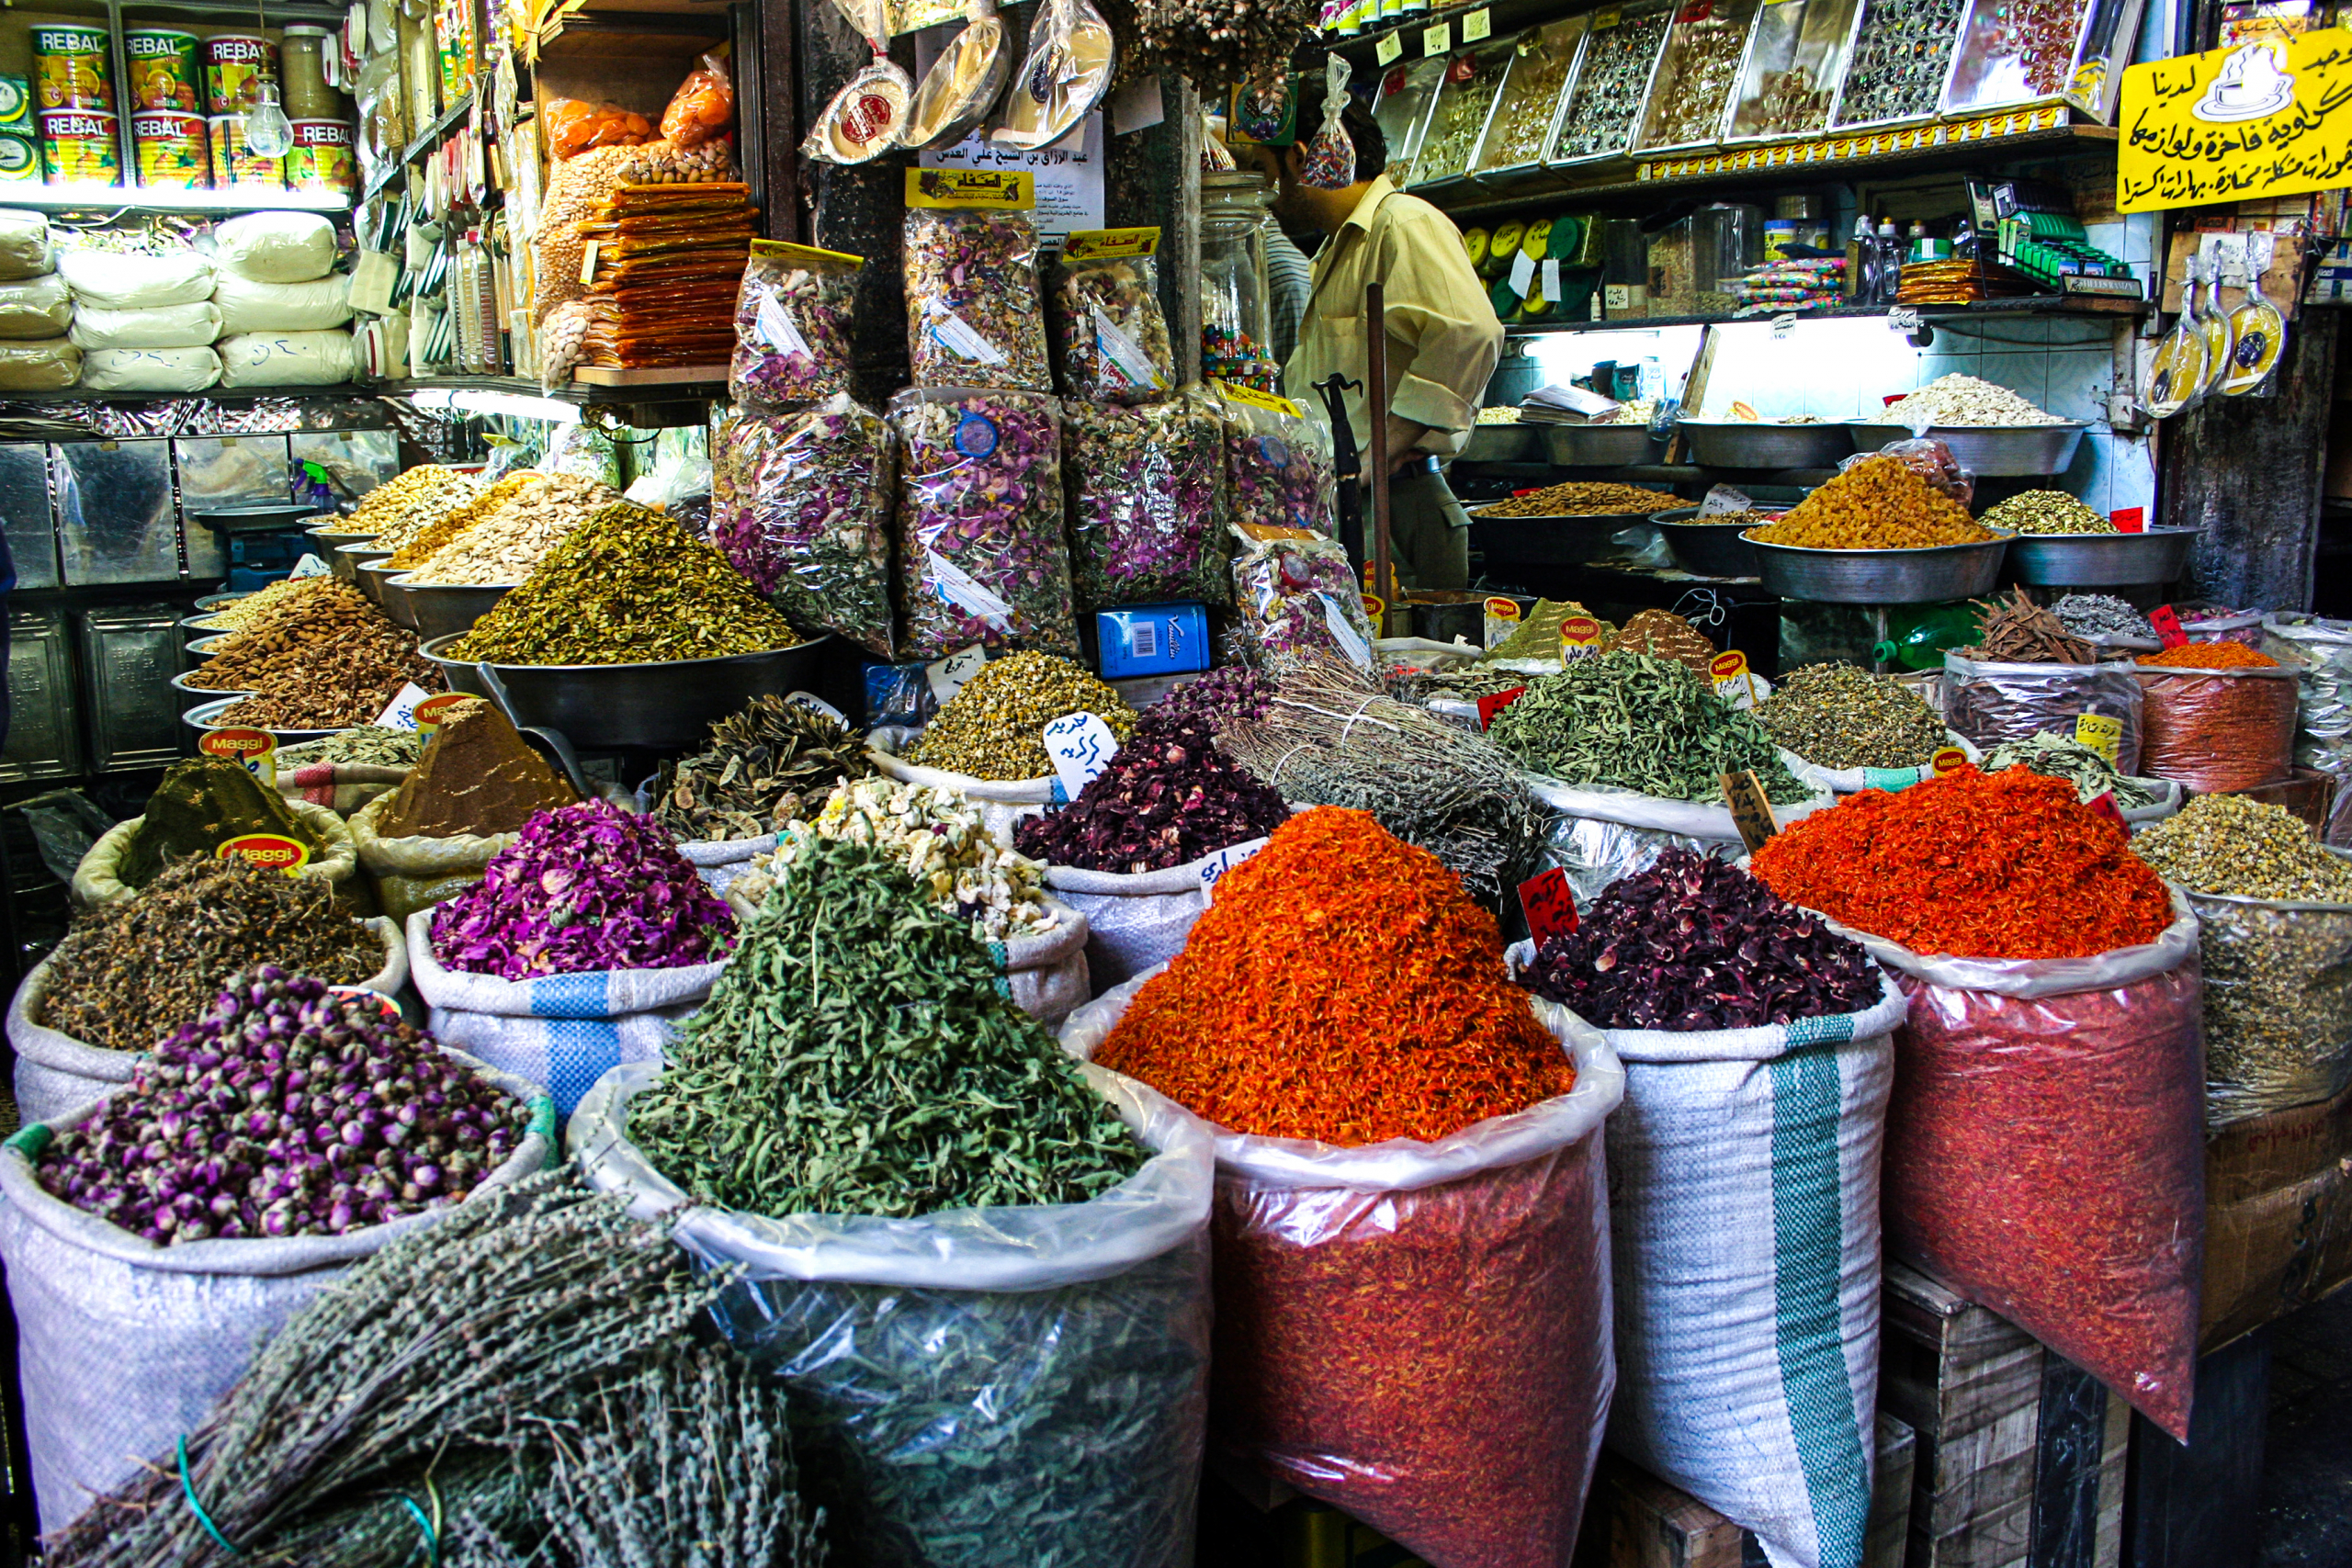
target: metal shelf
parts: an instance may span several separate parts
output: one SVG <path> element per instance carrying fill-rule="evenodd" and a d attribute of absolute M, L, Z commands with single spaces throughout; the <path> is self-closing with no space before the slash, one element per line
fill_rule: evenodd
<path fill-rule="evenodd" d="M 717 400 L 727 396 L 724 376 L 709 381 L 603 386 L 571 381 L 548 392 L 535 379 L 514 377 L 453 375 L 387 380 L 370 389 L 382 394 L 398 395 L 423 389 L 470 390 L 500 393 L 581 404 L 639 404 L 651 401 Z"/>
<path fill-rule="evenodd" d="M 1640 331 L 1679 326 L 1720 324 L 1770 324 L 1777 314 L 1789 314 L 1798 322 L 1825 320 L 1883 318 L 1895 309 L 1914 310 L 1923 322 L 1984 319 L 2064 319 L 2131 323 L 2146 314 L 2146 302 L 2120 299 L 2103 305 L 2053 296 L 1983 301 L 1956 305 L 1850 305 L 1743 316 L 1697 315 L 1516 323 L 1505 323 L 1507 336 L 1531 336 L 1577 333 Z"/>
<path fill-rule="evenodd" d="M 350 197 L 330 192 L 272 191 L 261 186 L 208 190 L 76 184 L 28 186 L 8 189 L 0 198 L 0 205 L 52 212 L 91 210 L 116 212 L 227 213 L 270 210 L 343 212 L 352 206 Z"/>
<path fill-rule="evenodd" d="M 430 154 L 469 117 L 475 99 L 475 91 L 470 87 L 459 99 L 443 111 L 426 130 L 405 146 L 398 158 L 368 180 L 364 187 L 363 198 L 370 197 L 404 177 L 409 167 Z"/>

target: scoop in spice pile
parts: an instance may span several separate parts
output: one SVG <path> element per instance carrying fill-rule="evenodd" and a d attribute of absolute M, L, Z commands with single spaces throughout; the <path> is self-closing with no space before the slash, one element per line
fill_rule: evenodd
<path fill-rule="evenodd" d="M 1056 718 L 1084 711 L 1097 715 L 1124 743 L 1136 717 L 1134 710 L 1109 686 L 1069 660 L 1033 650 L 989 661 L 943 706 L 905 757 L 908 762 L 990 781 L 1027 780 L 1052 774 L 1056 769 L 1043 740 L 1043 728 Z"/>
<path fill-rule="evenodd" d="M 1987 753 L 1980 765 L 1983 772 L 1994 774 L 2018 766 L 2042 775 L 2067 780 L 2075 785 L 2078 798 L 2086 803 L 2110 792 L 2119 809 L 2132 809 L 2153 805 L 2159 796 L 2142 783 L 2120 773 L 2105 756 L 2089 747 L 2049 732 L 2040 732 L 2022 740 L 2007 742 Z M 2142 847 L 2135 839 L 2135 852 Z"/>
<path fill-rule="evenodd" d="M 374 999 L 331 993 L 323 981 L 264 965 L 232 977 L 210 1009 L 164 1039 L 84 1126 L 61 1133 L 39 1159 L 41 1186 L 69 1203 L 158 1245 L 220 1238 L 338 1235 L 456 1201 L 522 1145 L 530 1110 L 447 1055 L 428 1037 L 386 1017 Z"/>
<path fill-rule="evenodd" d="M 556 545 L 522 584 L 509 592 L 447 652 L 450 658 L 521 665 L 584 665 L 683 660 L 772 650 L 793 646 L 802 639 L 718 550 L 659 513 L 626 502 L 605 507 Z"/>
<path fill-rule="evenodd" d="M 1476 516 L 1494 518 L 1646 514 L 1684 506 L 1682 500 L 1672 493 L 1634 486 L 1602 482 L 1569 481 L 1532 491 L 1478 508 Z"/>
<path fill-rule="evenodd" d="M 2135 837 L 2132 849 L 2159 874 L 2196 892 L 2275 900 L 2352 904 L 2352 862 L 2321 846 L 2306 823 L 2284 808 L 2228 793 L 2197 796 L 2174 817 Z"/>
<path fill-rule="evenodd" d="M 2120 531 L 2110 518 L 2095 511 L 2071 494 L 2062 491 L 2041 490 L 2025 491 L 1996 504 L 1984 514 L 1981 522 L 1989 526 L 2020 534 L 2038 535 L 2115 534 Z"/>
<path fill-rule="evenodd" d="M 144 808 L 141 826 L 123 854 L 116 874 L 126 886 L 141 888 L 154 880 L 171 860 L 183 856 L 214 857 L 222 843 L 247 834 L 277 834 L 295 840 L 317 854 L 323 847 L 316 835 L 294 812 L 281 795 L 265 787 L 241 763 L 210 758 L 190 758 L 172 763 Z"/>
<path fill-rule="evenodd" d="M 537 814 L 523 827 L 515 841 L 491 860 L 481 882 L 434 908 L 430 931 L 435 956 L 448 969 L 522 980 L 540 976 L 687 966 L 722 958 L 734 939 L 734 917 L 680 853 L 666 829 L 596 799 Z"/>
<path fill-rule="evenodd" d="M 1227 872 L 1169 969 L 1143 985 L 1093 1059 L 1151 1086 L 1214 1122 L 1238 1133 L 1354 1146 L 1404 1137 L 1431 1142 L 1570 1091 L 1576 1074 L 1562 1046 L 1504 974 L 1498 927 L 1435 856 L 1398 840 L 1361 811 L 1320 807 L 1287 820 L 1260 853 Z"/>
<path fill-rule="evenodd" d="M 2090 664 L 2097 659 L 2095 649 L 2069 633 L 2052 612 L 2033 603 L 2021 586 L 2013 586 L 2006 600 L 1971 602 L 1982 614 L 1978 643 L 1958 650 L 1963 657 L 1987 662 L 2022 662 Z"/>
<path fill-rule="evenodd" d="M 1049 863 L 1106 873 L 1135 874 L 1172 868 L 1272 832 L 1289 814 L 1282 796 L 1219 750 L 1206 725 L 1154 707 L 1146 711 L 1113 761 L 1066 807 L 1018 821 L 1015 844 L 1023 853 Z"/>
<path fill-rule="evenodd" d="M 2125 829 L 2080 803 L 2071 784 L 2017 769 L 1988 775 L 1967 766 L 1894 793 L 1869 790 L 1780 829 L 1751 859 L 1753 873 L 1784 898 L 1918 953 L 1973 958 L 2031 959 L 2084 957 L 2154 941 L 2172 921 L 2170 904 L 2161 879 L 2132 852 Z"/>
<path fill-rule="evenodd" d="M 862 740 L 835 719 L 810 707 L 763 694 L 711 727 L 711 744 L 698 754 L 661 765 L 651 816 L 686 841 L 718 841 L 762 838 L 792 820 L 814 814 L 840 782 L 868 777 L 875 772 Z"/>
<path fill-rule="evenodd" d="M 1684 666 L 1702 677 L 1709 677 L 1710 665 L 1717 651 L 1712 643 L 1683 617 L 1665 610 L 1651 608 L 1635 613 L 1622 627 L 1604 636 L 1599 648 L 1603 653 L 1623 649 L 1665 658 Z"/>
<path fill-rule="evenodd" d="M 871 777 L 837 785 L 812 821 L 792 823 L 783 831 L 775 852 L 731 887 L 755 905 L 769 896 L 777 878 L 819 842 L 840 840 L 871 845 L 892 858 L 936 903 L 967 919 L 975 937 L 986 942 L 1042 934 L 1060 924 L 1056 908 L 1046 903 L 1043 865 L 1001 845 L 978 809 L 958 792 Z"/>
<path fill-rule="evenodd" d="M 1523 694 L 1495 716 L 1487 733 L 1520 766 L 1573 785 L 1606 785 L 1659 798 L 1703 803 L 1721 799 L 1721 773 L 1754 770 L 1771 802 L 1785 804 L 1806 800 L 1812 793 L 1779 758 L 1772 740 L 1751 714 L 1730 707 L 1685 666 L 1646 654 L 1623 651 L 1573 660 L 1557 675 L 1535 676 Z"/>
<path fill-rule="evenodd" d="M 1805 666 L 1788 675 L 1756 711 L 1757 719 L 1781 746 L 1819 767 L 1839 770 L 1864 768 L 1903 769 L 1926 765 L 1948 741 L 1943 719 L 1908 687 L 1853 665 L 1826 662 Z"/>
<path fill-rule="evenodd" d="M 1882 999 L 1882 972 L 1860 945 L 1829 931 L 1818 918 L 1791 906 L 1757 879 L 1722 860 L 1669 848 L 1649 870 L 1618 880 L 1585 910 L 1577 930 L 1544 941 L 1527 977 L 1533 988 L 1601 1028 L 1684 1032 L 1742 1029 L 1864 1010 Z"/>
<path fill-rule="evenodd" d="M 206 856 L 175 860 L 132 898 L 95 908 L 81 915 L 49 960 L 48 990 L 34 1021 L 103 1049 L 139 1052 L 206 1010 L 232 974 L 266 963 L 340 984 L 358 984 L 383 971 L 388 960 L 384 941 L 337 906 L 327 883 L 264 870 L 241 858 Z"/>
<path fill-rule="evenodd" d="M 1804 497 L 1772 525 L 1749 531 L 1745 536 L 1762 543 L 1816 549 L 1870 549 L 1922 548 L 1991 541 L 1999 536 L 1972 520 L 1965 506 L 1937 491 L 1908 465 L 1894 457 L 1876 457 L 1854 464 Z"/>
<path fill-rule="evenodd" d="M 2139 654 L 2136 659 L 2138 665 L 2190 669 L 2279 668 L 2278 660 L 2242 643 L 2224 639 L 2209 642 L 2191 642 L 2151 653 Z"/>
<path fill-rule="evenodd" d="M 1144 1164 L 1146 1152 L 1049 1033 L 998 990 L 999 970 L 959 918 L 935 907 L 884 853 L 855 843 L 820 840 L 807 845 L 746 933 L 704 1007 L 678 1027 L 661 1081 L 629 1104 L 629 1135 L 653 1165 L 698 1201 L 770 1216 L 810 1213 L 914 1217 L 949 1207 L 1083 1202 L 1119 1184 Z"/>
<path fill-rule="evenodd" d="M 487 836 L 518 831 L 535 813 L 571 804 L 579 798 L 575 789 L 525 741 L 511 721 L 492 704 L 477 699 L 452 705 L 427 744 L 419 766 L 403 781 L 378 818 L 378 831 L 386 837 Z"/>

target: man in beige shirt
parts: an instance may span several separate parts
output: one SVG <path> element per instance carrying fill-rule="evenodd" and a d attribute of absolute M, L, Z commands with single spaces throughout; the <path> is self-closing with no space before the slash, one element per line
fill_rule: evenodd
<path fill-rule="evenodd" d="M 1501 350 L 1504 334 L 1452 220 L 1427 201 L 1397 191 L 1387 177 L 1385 138 L 1362 104 L 1351 102 L 1343 121 L 1355 152 L 1354 184 L 1329 191 L 1303 183 L 1304 150 L 1285 147 L 1273 161 L 1278 182 L 1275 212 L 1296 225 L 1318 227 L 1329 236 L 1313 259 L 1313 290 L 1283 380 L 1290 397 L 1313 407 L 1313 385 L 1336 372 L 1353 381 L 1368 378 L 1363 287 L 1376 278 L 1385 288 L 1388 388 L 1385 396 L 1350 393 L 1344 405 L 1359 444 L 1369 449 L 1368 405 L 1385 417 L 1390 464 L 1391 538 L 1403 584 L 1422 591 L 1467 587 L 1467 517 L 1437 465 L 1459 452 L 1475 426 L 1476 409 Z"/>

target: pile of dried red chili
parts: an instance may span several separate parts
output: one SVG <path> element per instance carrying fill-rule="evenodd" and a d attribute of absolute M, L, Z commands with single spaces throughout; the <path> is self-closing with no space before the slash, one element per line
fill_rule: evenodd
<path fill-rule="evenodd" d="M 2042 959 L 2087 956 L 2156 940 L 2173 918 L 2163 882 L 2129 850 L 2127 832 L 2114 820 L 2077 802 L 2072 784 L 2017 768 L 1988 775 L 1967 766 L 1894 794 L 1869 790 L 1783 829 L 1753 856 L 1754 874 L 1784 898 L 1921 953 L 1984 958 Z"/>
<path fill-rule="evenodd" d="M 2139 665 L 2175 668 L 2216 669 L 2241 668 L 2278 668 L 2278 660 L 2242 644 L 2226 641 L 2181 644 L 2158 652 L 2139 655 L 2136 660 Z"/>
<path fill-rule="evenodd" d="M 1148 1084 L 1205 1118 L 1237 1132 L 1351 1146 L 1399 1137 L 1432 1141 L 1571 1090 L 1576 1075 L 1563 1048 L 1505 976 L 1498 925 L 1435 857 L 1390 835 L 1367 813 L 1326 806 L 1288 819 L 1261 852 L 1226 874 L 1171 966 L 1142 987 L 1093 1059 Z"/>

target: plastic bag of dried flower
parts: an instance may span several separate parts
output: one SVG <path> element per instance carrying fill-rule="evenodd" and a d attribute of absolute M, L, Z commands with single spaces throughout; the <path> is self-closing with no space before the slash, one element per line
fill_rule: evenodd
<path fill-rule="evenodd" d="M 1132 408 L 1072 401 L 1065 405 L 1066 465 L 1069 475 L 1072 576 L 1078 604 L 1085 609 L 1195 600 L 1219 605 L 1231 602 L 1223 500 L 1223 428 L 1212 403 L 1193 392 L 1162 403 Z"/>
<path fill-rule="evenodd" d="M 1220 380 L 1211 384 L 1219 395 L 1225 419 L 1228 500 L 1234 523 L 1300 529 L 1329 536 L 1335 530 L 1336 473 L 1330 453 L 1329 433 L 1319 416 L 1310 416 L 1292 400 Z"/>
<path fill-rule="evenodd" d="M 1942 494 L 1964 505 L 1973 503 L 1974 474 L 1961 466 L 1949 446 L 1940 439 L 1924 436 L 1892 441 L 1875 449 L 1861 452 L 1842 460 L 1838 468 L 1840 474 L 1876 457 L 1891 457 L 1904 463 Z"/>
<path fill-rule="evenodd" d="M 1157 229 L 1072 231 L 1066 239 L 1052 296 L 1060 385 L 1064 395 L 1106 402 L 1131 403 L 1156 400 L 1173 382 L 1173 363 L 1170 334 L 1159 305 L 1154 256 L 1160 233 Z"/>
<path fill-rule="evenodd" d="M 852 389 L 849 327 L 863 258 L 814 247 L 755 239 L 745 266 L 734 316 L 737 343 L 729 365 L 729 391 L 736 400 L 775 404 L 802 402 L 844 395 Z"/>
<path fill-rule="evenodd" d="M 956 386 L 909 389 L 891 400 L 888 417 L 903 446 L 899 473 L 899 546 L 903 613 L 901 651 L 907 659 L 937 659 L 975 643 L 989 647 L 1033 647 L 1076 654 L 1078 646 L 1068 551 L 1064 541 L 1059 404 L 1050 397 Z"/>
<path fill-rule="evenodd" d="M 1306 649 L 1334 652 L 1366 671 L 1373 667 L 1373 629 L 1363 606 L 1353 567 L 1338 540 L 1307 530 L 1244 523 L 1236 518 L 1233 527 L 1240 545 L 1233 565 L 1234 597 L 1255 655 L 1261 660 Z"/>
<path fill-rule="evenodd" d="M 915 205 L 923 175 L 952 175 L 952 171 L 909 171 L 910 203 L 904 228 L 904 275 L 911 381 L 918 387 L 954 386 L 1047 391 L 1053 387 L 1037 268 L 1038 236 L 1027 210 Z M 952 189 L 936 200 L 959 199 Z"/>
<path fill-rule="evenodd" d="M 892 650 L 893 619 L 889 588 L 893 453 L 888 428 L 881 418 L 842 394 L 805 412 L 741 415 L 721 428 L 713 462 L 710 539 L 745 576 L 799 627 L 832 630 L 886 660 Z"/>

